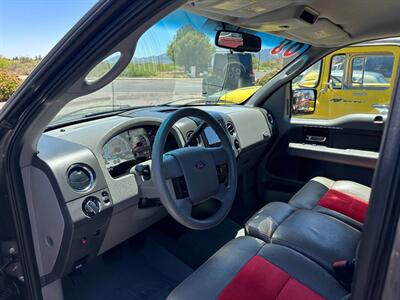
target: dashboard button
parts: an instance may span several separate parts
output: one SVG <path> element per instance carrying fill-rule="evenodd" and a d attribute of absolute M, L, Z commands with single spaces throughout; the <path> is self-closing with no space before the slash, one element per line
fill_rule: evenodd
<path fill-rule="evenodd" d="M 103 191 L 102 194 L 101 193 L 103 203 L 107 205 L 110 203 L 110 197 L 108 192 L 107 191 Z"/>

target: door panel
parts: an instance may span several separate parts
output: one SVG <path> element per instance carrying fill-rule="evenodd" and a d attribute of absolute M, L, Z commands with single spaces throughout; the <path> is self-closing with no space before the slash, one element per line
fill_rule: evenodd
<path fill-rule="evenodd" d="M 375 165 L 378 157 L 382 134 L 386 117 L 381 118 L 380 122 L 375 122 L 376 115 L 362 115 L 354 114 L 331 120 L 308 120 L 300 118 L 284 119 L 278 120 L 281 124 L 286 121 L 286 127 L 280 126 L 285 129 L 280 131 L 272 150 L 266 155 L 263 167 L 260 168 L 261 187 L 260 196 L 265 202 L 276 201 L 288 201 L 293 194 L 312 178 L 318 176 L 324 176 L 336 180 L 351 180 L 369 186 L 371 185 Z"/>
<path fill-rule="evenodd" d="M 298 126 L 292 128 L 278 141 L 276 146 L 266 163 L 266 170 L 270 177 L 275 177 L 274 181 L 281 180 L 282 182 L 289 181 L 288 185 L 292 187 L 294 182 L 298 183 L 295 188 L 316 176 L 325 176 L 337 180 L 353 180 L 365 184 L 370 184 L 372 179 L 373 165 L 377 160 L 381 134 L 379 131 L 365 132 L 361 130 L 357 131 L 352 129 L 319 127 L 318 128 Z M 305 138 L 310 135 L 314 136 L 327 137 L 323 143 L 309 142 Z M 298 151 L 293 151 L 296 146 Z"/>
<path fill-rule="evenodd" d="M 316 102 L 315 111 L 311 114 L 293 116 L 290 108 L 292 91 L 299 87 L 294 82 L 302 82 L 295 79 L 277 91 L 276 95 L 283 93 L 284 97 L 272 96 L 264 103 L 264 107 L 274 116 L 278 128 L 274 144 L 259 168 L 260 194 L 264 201 L 288 201 L 293 194 L 314 176 L 323 176 L 336 180 L 349 180 L 370 186 L 378 157 L 382 135 L 392 95 L 400 54 L 400 46 L 376 45 L 350 47 L 339 50 L 323 58 L 318 83 L 315 88 Z M 299 77 L 309 73 L 306 69 Z"/>
<path fill-rule="evenodd" d="M 378 153 L 376 152 L 360 150 L 350 149 L 342 149 L 312 144 L 298 143 L 289 143 L 289 155 L 298 157 L 343 164 L 348 165 L 374 169 L 376 165 L 378 158 Z"/>

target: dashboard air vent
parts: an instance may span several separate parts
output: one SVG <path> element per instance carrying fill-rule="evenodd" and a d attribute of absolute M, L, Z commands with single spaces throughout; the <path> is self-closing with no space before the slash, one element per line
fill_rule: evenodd
<path fill-rule="evenodd" d="M 228 121 L 230 122 L 227 122 L 226 126 L 228 131 L 231 136 L 234 136 L 235 134 L 235 128 L 232 122 Z"/>
<path fill-rule="evenodd" d="M 93 170 L 89 167 L 85 165 L 81 164 L 75 164 L 71 166 L 70 167 L 67 172 L 67 177 L 68 183 L 73 190 L 77 191 L 82 192 L 90 190 L 93 187 L 95 179 L 95 174 Z"/>

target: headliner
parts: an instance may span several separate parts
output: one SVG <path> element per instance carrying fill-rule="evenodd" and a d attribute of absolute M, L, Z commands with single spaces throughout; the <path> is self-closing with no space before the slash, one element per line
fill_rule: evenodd
<path fill-rule="evenodd" d="M 316 46 L 333 48 L 367 40 L 397 36 L 400 32 L 400 25 L 399 18 L 400 0 L 295 0 L 191 0 L 184 8 L 207 17 L 246 28 L 271 33 L 310 44 Z M 300 17 L 305 9 L 307 14 L 315 17 L 314 21 L 306 21 Z"/>

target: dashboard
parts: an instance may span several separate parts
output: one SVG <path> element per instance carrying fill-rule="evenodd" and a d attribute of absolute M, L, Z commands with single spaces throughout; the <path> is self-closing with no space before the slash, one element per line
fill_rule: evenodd
<path fill-rule="evenodd" d="M 138 108 L 118 115 L 66 126 L 45 132 L 40 139 L 31 165 L 24 166 L 22 171 L 25 191 L 29 191 L 28 201 L 33 201 L 28 206 L 30 221 L 36 229 L 34 233 L 35 250 L 42 282 L 50 283 L 79 268 L 87 262 L 140 232 L 167 216 L 167 212 L 161 204 L 158 191 L 153 184 L 151 170 L 151 153 L 157 131 L 162 122 L 179 107 L 161 107 Z M 222 125 L 231 143 L 238 163 L 238 175 L 256 167 L 269 144 L 273 131 L 270 117 L 264 109 L 240 106 L 216 106 L 197 106 L 209 113 Z M 214 147 L 220 144 L 219 138 L 211 128 L 206 126 L 201 134 L 195 139 L 189 139 L 201 124 L 200 120 L 185 117 L 178 121 L 172 128 L 165 144 L 165 152 L 182 147 L 187 143 L 191 146 L 206 147 Z M 51 247 L 45 243 L 38 243 L 44 239 L 51 242 Z M 42 211 L 51 212 L 43 215 Z"/>
<path fill-rule="evenodd" d="M 126 174 L 134 166 L 144 161 L 151 159 L 152 148 L 157 131 L 159 127 L 154 125 L 148 125 L 146 126 L 133 128 L 124 131 L 114 136 L 103 146 L 102 155 L 106 166 L 110 174 L 113 178 Z M 164 151 L 167 152 L 179 148 L 178 143 L 172 135 L 168 136 Z"/>

